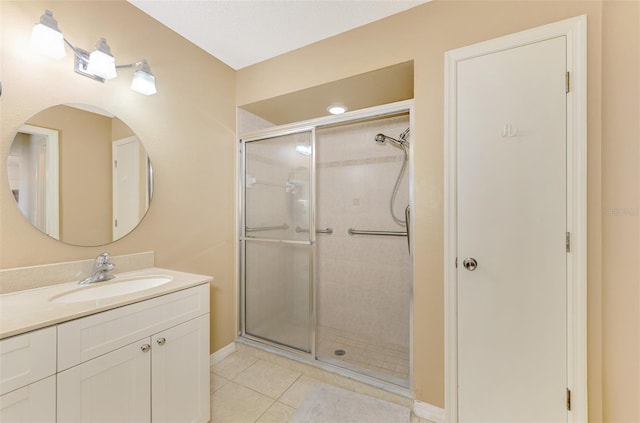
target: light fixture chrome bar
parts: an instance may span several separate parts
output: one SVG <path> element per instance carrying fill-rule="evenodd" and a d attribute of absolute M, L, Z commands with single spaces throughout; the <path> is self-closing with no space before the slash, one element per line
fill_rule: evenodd
<path fill-rule="evenodd" d="M 408 236 L 407 232 L 399 231 L 382 231 L 364 230 L 360 230 L 349 228 L 348 231 L 349 235 L 361 235 L 384 236 L 400 236 L 404 237 Z"/>
<path fill-rule="evenodd" d="M 324 229 L 316 229 L 315 232 L 317 234 L 333 234 L 333 229 L 330 227 L 328 227 Z M 298 233 L 308 233 L 310 229 L 306 228 L 301 228 L 300 226 L 296 226 L 295 228 L 295 232 Z"/>
<path fill-rule="evenodd" d="M 133 63 L 121 65 L 116 65 L 116 68 L 128 68 L 137 67 L 145 63 L 145 60 L 140 60 L 140 61 Z"/>
<path fill-rule="evenodd" d="M 253 227 L 247 227 L 245 228 L 245 232 L 255 232 L 266 231 L 281 230 L 285 230 L 289 228 L 290 227 L 286 224 L 282 224 L 282 225 L 273 226 Z"/>
<path fill-rule="evenodd" d="M 82 49 L 74 47 L 65 39 L 66 44 L 71 48 L 74 53 L 74 71 L 79 74 L 103 83 L 105 82 L 105 79 L 99 76 L 93 74 L 87 71 L 88 66 L 89 62 L 90 53 Z"/>
<path fill-rule="evenodd" d="M 88 58 L 88 54 L 86 51 L 79 49 L 75 47 L 65 38 L 63 38 L 64 43 L 71 49 L 76 57 L 83 58 L 81 51 L 82 52 L 87 53 L 87 60 Z"/>

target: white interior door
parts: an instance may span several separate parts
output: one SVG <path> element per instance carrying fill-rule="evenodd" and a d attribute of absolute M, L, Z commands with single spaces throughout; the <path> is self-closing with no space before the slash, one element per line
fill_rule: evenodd
<path fill-rule="evenodd" d="M 115 240 L 124 236 L 134 229 L 140 220 L 140 163 L 139 154 L 140 148 L 138 139 L 136 136 L 113 142 L 113 239 Z"/>
<path fill-rule="evenodd" d="M 50 129 L 25 124 L 20 129 L 11 147 L 7 164 L 8 177 L 11 189 L 19 208 L 31 223 L 43 232 L 55 239 L 59 239 L 59 170 L 58 131 Z"/>
<path fill-rule="evenodd" d="M 567 384 L 567 270 L 566 235 L 567 227 L 566 36 L 551 39 L 463 60 L 457 63 L 457 306 L 457 331 L 458 419 L 463 422 L 558 422 L 567 420 L 566 394 Z M 464 259 L 475 259 L 477 269 L 463 266 Z"/>

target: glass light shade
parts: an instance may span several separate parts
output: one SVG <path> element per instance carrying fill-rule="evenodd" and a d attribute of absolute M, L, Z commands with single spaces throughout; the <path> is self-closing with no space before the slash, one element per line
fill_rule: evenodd
<path fill-rule="evenodd" d="M 66 55 L 64 41 L 62 33 L 41 23 L 35 25 L 32 31 L 31 42 L 31 47 L 33 48 L 42 54 L 53 59 L 60 59 Z"/>
<path fill-rule="evenodd" d="M 155 78 L 153 75 L 142 70 L 138 70 L 134 72 L 131 87 L 132 90 L 136 91 L 145 95 L 151 95 L 157 93 L 155 82 Z"/>
<path fill-rule="evenodd" d="M 328 107 L 327 110 L 328 111 L 332 114 L 337 115 L 335 114 L 340 114 L 344 113 L 348 110 L 346 106 L 340 104 L 336 104 Z"/>
<path fill-rule="evenodd" d="M 95 75 L 107 80 L 117 77 L 117 75 L 114 57 L 99 50 L 94 50 L 89 57 L 89 62 L 87 68 L 87 73 Z"/>

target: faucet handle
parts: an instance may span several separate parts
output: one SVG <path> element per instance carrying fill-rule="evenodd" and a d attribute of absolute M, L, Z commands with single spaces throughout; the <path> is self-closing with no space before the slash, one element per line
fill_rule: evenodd
<path fill-rule="evenodd" d="M 109 253 L 106 252 L 101 254 L 96 257 L 96 264 L 99 266 L 103 266 L 107 264 L 108 264 L 110 257 Z"/>

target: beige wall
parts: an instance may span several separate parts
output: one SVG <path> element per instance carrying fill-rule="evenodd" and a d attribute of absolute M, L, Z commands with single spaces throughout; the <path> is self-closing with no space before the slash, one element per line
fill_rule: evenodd
<path fill-rule="evenodd" d="M 136 135 L 121 119 L 115 117 L 110 121 L 112 122 L 111 129 L 111 133 L 112 141 L 114 141 L 128 137 Z"/>
<path fill-rule="evenodd" d="M 602 303 L 603 410 L 606 421 L 640 422 L 640 270 L 637 264 L 640 260 L 640 163 L 638 159 L 640 151 L 640 57 L 638 53 L 640 41 L 639 17 L 640 2 L 614 2 L 606 1 L 603 8 L 602 59 Z"/>
<path fill-rule="evenodd" d="M 3 88 L 0 104 L 0 141 L 1 185 L 7 186 L 5 165 L 10 145 L 19 126 L 38 111 L 57 104 L 70 103 L 92 104 L 121 118 L 142 140 L 154 165 L 156 189 L 151 208 L 141 225 L 128 236 L 106 247 L 91 248 L 70 246 L 48 238 L 32 227 L 19 212 L 8 189 L 0 189 L 0 268 L 5 268 L 91 258 L 106 250 L 115 255 L 154 250 L 158 266 L 215 276 L 211 289 L 212 325 L 211 350 L 219 349 L 234 340 L 234 232 L 235 71 L 228 67 L 124 1 L 4 1 L 0 3 L 1 29 L 0 76 Z M 31 53 L 29 47 L 30 31 L 46 8 L 52 10 L 66 38 L 81 48 L 92 49 L 99 37 L 106 37 L 118 62 L 125 63 L 143 58 L 147 59 L 156 78 L 158 94 L 148 97 L 130 90 L 132 69 L 119 70 L 119 77 L 103 84 L 73 73 L 73 56 L 68 49 L 65 59 L 53 61 Z"/>
<path fill-rule="evenodd" d="M 60 239 L 66 243 L 77 245 L 99 245 L 108 244 L 112 238 L 111 218 L 112 214 L 112 173 L 111 162 L 112 118 L 66 106 L 54 106 L 38 113 L 29 119 L 26 123 L 59 131 L 60 224 Z"/>
<path fill-rule="evenodd" d="M 640 336 L 638 325 L 640 319 L 638 287 L 638 194 L 640 187 L 638 172 L 638 21 L 638 1 L 523 1 L 435 1 L 403 13 L 244 69 L 237 73 L 237 104 L 243 105 L 329 82 L 405 61 L 414 60 L 416 125 L 413 137 L 423 141 L 414 143 L 415 234 L 414 339 L 414 390 L 417 399 L 439 406 L 444 404 L 443 199 L 443 111 L 444 51 L 586 13 L 588 20 L 588 336 L 589 408 L 591 421 L 640 421 L 638 405 L 640 372 L 638 368 Z M 632 210 L 623 216 L 605 215 L 603 208 Z"/>

